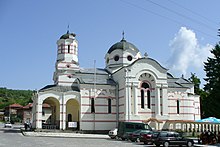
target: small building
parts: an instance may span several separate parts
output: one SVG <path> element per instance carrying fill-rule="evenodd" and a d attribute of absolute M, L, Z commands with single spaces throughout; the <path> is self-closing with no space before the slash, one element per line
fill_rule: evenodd
<path fill-rule="evenodd" d="M 22 110 L 23 106 L 19 104 L 13 103 L 15 104 L 8 105 L 10 106 L 5 107 L 5 115 L 4 113 L 5 117 L 5 121 L 16 121 L 20 119 L 21 121 L 23 116 L 22 112 L 23 114 Z"/>
<path fill-rule="evenodd" d="M 33 105 L 34 104 L 31 103 L 27 104 L 27 105 L 23 107 L 23 123 L 31 123 L 32 121 L 32 109 Z M 43 106 L 42 113 L 42 123 L 46 124 L 50 124 L 50 120 L 51 114 L 52 114 L 50 105 L 49 105 L 45 103 L 43 103 L 42 108 Z"/>
<path fill-rule="evenodd" d="M 27 104 L 27 105 L 23 107 L 23 123 L 31 123 L 32 117 L 32 108 L 33 104 L 31 103 Z"/>
<path fill-rule="evenodd" d="M 12 104 L 6 107 L 5 108 L 5 109 L 2 116 L 5 121 L 14 121 L 18 122 L 18 121 L 22 123 L 31 123 L 32 121 L 32 109 L 33 105 L 34 104 L 30 103 L 25 106 L 20 105 L 15 103 L 16 104 Z M 42 117 L 42 122 L 47 123 L 49 123 L 49 120 L 51 116 L 52 112 L 50 105 L 43 103 L 42 108 L 43 106 Z M 0 116 L 1 118 L 1 114 L 0 112 Z"/>
<path fill-rule="evenodd" d="M 118 122 L 122 121 L 137 122 L 142 122 L 150 120 L 150 125 L 157 129 L 161 129 L 167 126 L 166 122 L 173 120 L 177 120 L 192 121 L 200 119 L 200 101 L 199 96 L 194 94 L 194 84 L 183 77 L 175 77 L 164 67 L 157 61 L 147 56 L 142 56 L 138 48 L 133 44 L 125 40 L 124 35 L 121 41 L 115 43 L 109 48 L 104 56 L 106 64 L 104 68 L 86 68 L 80 67 L 78 59 L 78 42 L 75 34 L 68 32 L 61 36 L 57 42 L 57 56 L 53 78 L 54 83 L 46 86 L 38 91 L 33 98 L 33 127 L 37 129 L 42 129 L 42 125 L 44 121 L 43 114 L 42 104 L 46 103 L 50 105 L 52 112 L 50 119 L 51 125 L 56 125 L 60 130 L 72 129 L 73 126 L 76 130 L 99 131 L 109 130 L 113 128 L 117 127 Z M 152 120 L 156 120 L 159 124 L 152 122 Z"/>
<path fill-rule="evenodd" d="M 4 119 L 4 112 L 0 110 L 0 121 L 3 121 Z"/>

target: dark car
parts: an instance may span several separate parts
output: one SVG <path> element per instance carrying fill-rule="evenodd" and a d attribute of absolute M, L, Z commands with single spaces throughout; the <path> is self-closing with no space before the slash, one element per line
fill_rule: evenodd
<path fill-rule="evenodd" d="M 128 140 L 131 140 L 133 142 L 137 141 L 138 143 L 140 140 L 140 134 L 143 133 L 147 133 L 152 131 L 149 130 L 137 130 L 131 133 L 128 133 Z"/>
<path fill-rule="evenodd" d="M 178 132 L 168 131 L 160 131 L 160 132 L 153 134 L 152 139 L 154 144 L 157 146 L 163 145 L 165 147 L 169 147 L 171 145 L 185 145 L 189 147 L 191 147 L 195 144 L 194 143 L 193 139 L 190 139 L 182 137 Z"/>
<path fill-rule="evenodd" d="M 144 131 L 146 132 L 141 132 L 139 138 L 140 142 L 143 142 L 145 144 L 152 144 L 153 142 L 152 137 L 155 132 L 151 131 Z"/>
<path fill-rule="evenodd" d="M 152 130 L 150 126 L 148 124 L 136 122 L 119 122 L 118 126 L 117 137 L 123 140 L 128 139 L 130 136 L 132 131 L 133 132 L 137 130 Z"/>

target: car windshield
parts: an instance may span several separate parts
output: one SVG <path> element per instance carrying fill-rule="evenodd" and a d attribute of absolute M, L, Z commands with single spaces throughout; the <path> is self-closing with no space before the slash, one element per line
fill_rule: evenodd
<path fill-rule="evenodd" d="M 144 124 L 144 129 L 147 130 L 152 130 L 150 126 L 148 124 Z"/>

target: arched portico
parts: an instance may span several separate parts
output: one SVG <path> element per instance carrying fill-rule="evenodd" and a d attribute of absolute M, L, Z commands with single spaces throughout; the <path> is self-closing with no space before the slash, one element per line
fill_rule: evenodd
<path fill-rule="evenodd" d="M 69 99 L 66 103 L 66 123 L 67 129 L 79 129 L 80 115 L 80 111 L 79 113 L 80 109 L 79 102 L 75 99 Z"/>
<path fill-rule="evenodd" d="M 56 98 L 52 97 L 50 97 L 46 98 L 43 102 L 42 107 L 42 126 L 43 130 L 45 127 L 45 129 L 50 128 L 56 128 L 56 129 L 60 128 L 60 104 L 58 100 Z M 46 115 L 50 115 L 45 119 L 47 120 L 43 121 L 43 116 L 44 118 L 45 113 L 47 113 L 47 112 L 45 108 L 43 108 L 45 104 L 48 104 L 50 107 L 50 111 L 49 113 L 51 113 Z"/>

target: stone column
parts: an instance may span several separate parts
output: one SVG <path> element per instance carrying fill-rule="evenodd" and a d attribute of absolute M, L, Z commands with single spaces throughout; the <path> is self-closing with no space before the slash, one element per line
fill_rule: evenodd
<path fill-rule="evenodd" d="M 42 103 L 38 95 L 36 102 L 36 128 L 38 129 L 42 129 Z"/>
<path fill-rule="evenodd" d="M 188 123 L 186 123 L 186 132 L 190 132 L 188 130 Z"/>
<path fill-rule="evenodd" d="M 60 129 L 65 130 L 66 128 L 66 107 L 64 94 L 62 94 L 61 97 L 61 102 L 62 102 L 60 106 Z"/>
<path fill-rule="evenodd" d="M 63 130 L 67 129 L 66 128 L 66 104 L 64 102 L 62 106 L 63 108 Z"/>

